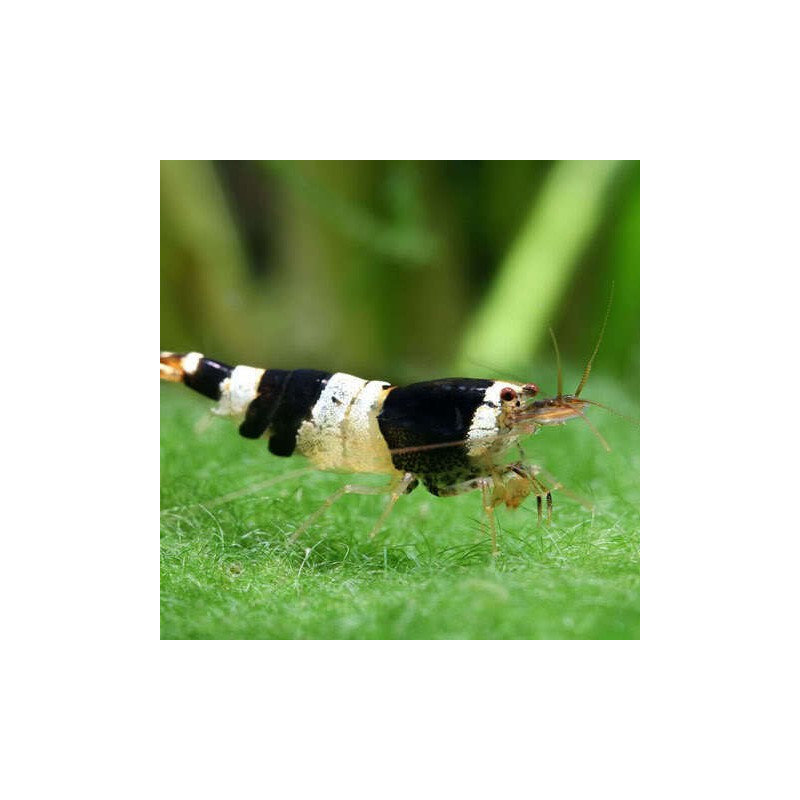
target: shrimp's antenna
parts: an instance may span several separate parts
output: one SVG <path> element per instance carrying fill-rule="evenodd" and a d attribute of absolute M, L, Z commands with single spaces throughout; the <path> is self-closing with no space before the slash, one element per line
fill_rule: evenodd
<path fill-rule="evenodd" d="M 589 419 L 581 410 L 575 409 L 576 412 L 584 421 L 601 443 L 604 448 L 607 452 L 611 452 L 612 449 L 608 443 Z"/>
<path fill-rule="evenodd" d="M 581 402 L 584 403 L 602 408 L 606 411 L 625 420 L 636 427 L 639 427 L 639 421 L 632 417 L 622 413 L 604 404 L 594 401 L 585 399 L 581 399 Z"/>
<path fill-rule="evenodd" d="M 552 339 L 555 352 L 557 365 L 557 398 L 560 400 L 563 395 L 563 379 L 560 356 L 559 350 L 554 332 L 552 328 L 548 328 Z"/>
<path fill-rule="evenodd" d="M 614 286 L 612 282 L 608 305 L 605 316 L 597 342 L 593 352 L 587 363 L 581 380 L 574 394 L 575 397 L 579 397 L 588 379 L 593 363 L 593 361 L 599 349 L 606 327 L 609 317 L 613 298 Z"/>

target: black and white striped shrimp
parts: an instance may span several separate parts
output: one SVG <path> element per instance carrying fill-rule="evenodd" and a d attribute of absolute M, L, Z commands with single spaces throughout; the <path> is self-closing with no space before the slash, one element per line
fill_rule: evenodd
<path fill-rule="evenodd" d="M 540 476 L 540 467 L 522 462 L 504 463 L 503 456 L 524 437 L 534 434 L 543 426 L 557 425 L 582 416 L 587 404 L 600 405 L 580 397 L 597 351 L 596 347 L 575 394 L 562 393 L 560 364 L 557 396 L 538 400 L 537 384 L 466 378 L 450 378 L 397 386 L 378 380 L 366 380 L 347 374 L 305 369 L 292 370 L 233 367 L 195 352 L 185 354 L 161 353 L 161 379 L 183 383 L 218 403 L 213 413 L 238 419 L 240 435 L 252 439 L 267 437 L 269 451 L 277 456 L 304 455 L 316 469 L 388 475 L 389 483 L 381 487 L 347 484 L 328 498 L 292 535 L 296 539 L 330 506 L 344 494 L 389 494 L 389 502 L 370 533 L 374 537 L 399 498 L 422 483 L 434 496 L 448 497 L 480 489 L 490 529 L 493 555 L 497 550 L 494 508 L 501 504 L 514 509 L 530 494 L 536 496 L 540 520 L 543 498 L 547 503 L 548 520 L 552 510 L 552 492 L 561 485 L 547 486 Z"/>

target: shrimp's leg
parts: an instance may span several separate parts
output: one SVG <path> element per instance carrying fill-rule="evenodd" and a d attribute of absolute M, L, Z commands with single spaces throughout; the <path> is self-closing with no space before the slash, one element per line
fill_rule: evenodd
<path fill-rule="evenodd" d="M 321 507 L 314 512 L 295 530 L 290 538 L 292 542 L 298 538 L 329 508 L 338 500 L 346 494 L 375 495 L 391 494 L 390 503 L 379 519 L 378 524 L 383 523 L 399 497 L 408 490 L 409 486 L 413 483 L 414 477 L 412 473 L 404 473 L 403 475 L 392 480 L 387 486 L 365 486 L 354 484 L 346 484 L 328 497 Z M 377 524 L 372 530 L 377 530 Z"/>
<path fill-rule="evenodd" d="M 386 507 L 369 533 L 370 538 L 374 538 L 382 527 L 395 505 L 398 499 L 404 494 L 406 494 L 413 490 L 419 483 L 412 473 L 407 472 L 391 492 L 391 495 Z"/>
<path fill-rule="evenodd" d="M 481 479 L 481 484 L 482 498 L 484 511 L 488 519 L 492 548 L 492 556 L 496 557 L 498 552 L 497 545 L 496 525 L 494 513 L 493 482 L 491 478 Z"/>
<path fill-rule="evenodd" d="M 496 525 L 494 509 L 498 502 L 502 502 L 502 497 L 496 496 L 496 488 L 502 488 L 501 484 L 496 483 L 495 479 L 491 477 L 481 477 L 442 487 L 437 487 L 437 494 L 442 497 L 450 497 L 480 489 L 482 494 L 482 505 L 487 518 L 492 547 L 492 556 L 498 555 Z"/>
<path fill-rule="evenodd" d="M 537 503 L 537 514 L 538 522 L 542 523 L 543 497 L 546 501 L 547 513 L 547 523 L 551 522 L 553 507 L 552 491 L 562 488 L 560 483 L 556 483 L 552 488 L 538 477 L 541 468 L 535 465 L 520 463 L 516 463 L 509 466 L 508 470 L 504 475 L 508 477 L 507 484 L 514 485 L 515 479 L 512 475 L 517 476 L 530 484 L 530 489 L 519 488 L 516 493 L 509 493 L 512 503 L 517 502 L 529 493 L 533 493 L 536 497 Z"/>

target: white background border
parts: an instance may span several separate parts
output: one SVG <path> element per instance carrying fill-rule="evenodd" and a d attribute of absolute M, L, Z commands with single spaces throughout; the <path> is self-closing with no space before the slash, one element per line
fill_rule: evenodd
<path fill-rule="evenodd" d="M 551 797 L 796 796 L 797 659 L 789 648 L 796 635 L 797 526 L 793 506 L 797 445 L 793 414 L 797 336 L 797 147 L 794 27 L 771 2 L 752 9 L 706 3 L 539 6 L 504 4 L 303 5 L 286 14 L 267 5 L 163 3 L 157 10 L 95 4 L 14 9 L 4 25 L 5 123 L 2 266 L 6 495 L 4 550 L 6 797 L 215 797 L 255 792 L 272 797 L 339 796 L 368 797 L 528 795 Z M 642 642 L 159 642 L 156 526 L 158 397 L 152 361 L 158 342 L 158 160 L 176 158 L 642 158 L 643 579 Z"/>

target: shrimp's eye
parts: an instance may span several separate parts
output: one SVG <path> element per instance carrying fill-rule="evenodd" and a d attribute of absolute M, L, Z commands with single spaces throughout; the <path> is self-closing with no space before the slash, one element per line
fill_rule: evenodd
<path fill-rule="evenodd" d="M 524 390 L 534 396 L 540 392 L 539 388 L 536 384 L 532 383 L 528 383 L 523 386 Z"/>
<path fill-rule="evenodd" d="M 502 401 L 509 402 L 515 400 L 517 397 L 517 392 L 513 388 L 509 387 L 504 387 L 500 393 L 500 397 Z"/>

